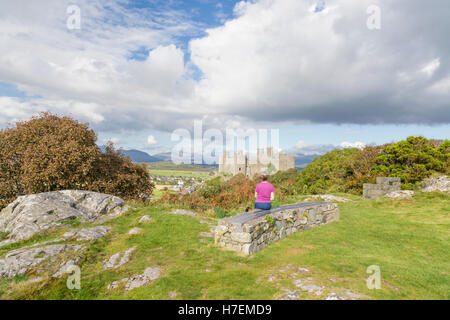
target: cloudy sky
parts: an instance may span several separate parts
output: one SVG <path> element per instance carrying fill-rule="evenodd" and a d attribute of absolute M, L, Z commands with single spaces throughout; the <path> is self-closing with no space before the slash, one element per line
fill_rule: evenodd
<path fill-rule="evenodd" d="M 276 128 L 280 130 L 280 144 L 283 149 L 308 154 L 323 152 L 335 146 L 346 146 L 389 142 L 420 134 L 432 138 L 450 138 L 450 7 L 447 0 L 398 0 L 394 1 L 364 0 L 255 0 L 249 1 L 213 0 L 71 0 L 0 0 L 0 129 L 19 120 L 25 120 L 42 111 L 71 116 L 92 126 L 99 134 L 99 144 L 111 138 L 119 147 L 139 149 L 153 153 L 170 150 L 172 130 L 183 128 L 191 130 L 194 120 L 203 120 L 204 128 Z M 380 20 L 374 10 L 372 5 L 378 6 Z M 78 28 L 78 14 L 73 5 L 79 8 L 80 23 Z"/>

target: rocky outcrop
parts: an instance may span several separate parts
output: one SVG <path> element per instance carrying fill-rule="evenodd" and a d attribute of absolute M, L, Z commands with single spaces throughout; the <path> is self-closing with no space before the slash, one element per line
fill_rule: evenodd
<path fill-rule="evenodd" d="M 40 233 L 55 227 L 64 226 L 63 222 L 78 219 L 83 223 L 94 222 L 102 222 L 119 216 L 128 210 L 128 207 L 124 205 L 124 201 L 118 197 L 94 192 L 67 190 L 65 191 L 60 191 L 23 196 L 20 197 L 12 203 L 0 213 L 0 231 L 8 233 L 9 239 L 0 244 L 2 245 L 28 239 L 36 234 Z"/>
<path fill-rule="evenodd" d="M 442 177 L 434 178 L 430 179 L 424 182 L 422 186 L 422 192 L 450 192 L 450 179 L 446 176 L 440 176 Z"/>
<path fill-rule="evenodd" d="M 38 268 L 40 272 L 48 271 L 54 269 L 59 269 L 66 264 L 65 260 L 69 257 L 84 250 L 84 247 L 79 245 L 65 244 L 58 244 L 41 247 L 25 248 L 11 251 L 7 254 L 4 259 L 0 259 L 0 277 L 6 277 L 11 278 L 15 276 L 24 274 L 34 267 Z"/>
<path fill-rule="evenodd" d="M 107 234 L 110 230 L 110 228 L 102 226 L 98 226 L 100 227 L 89 228 L 79 229 L 74 229 L 64 234 L 64 238 L 65 240 L 69 240 L 73 239 L 77 241 L 84 241 L 95 240 L 100 238 Z"/>
<path fill-rule="evenodd" d="M 130 278 L 125 278 L 119 281 L 115 281 L 110 284 L 107 288 L 111 290 L 119 288 L 121 283 L 125 283 L 125 293 L 129 291 L 146 285 L 159 278 L 160 276 L 160 267 L 150 267 L 145 270 L 143 274 L 133 276 Z"/>

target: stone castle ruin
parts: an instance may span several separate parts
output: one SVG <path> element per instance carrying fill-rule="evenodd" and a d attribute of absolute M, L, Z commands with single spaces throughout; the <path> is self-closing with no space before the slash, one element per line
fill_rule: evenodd
<path fill-rule="evenodd" d="M 256 174 L 260 174 L 264 172 L 274 173 L 278 171 L 284 171 L 295 167 L 295 157 L 281 152 L 275 152 L 272 147 L 265 149 L 258 149 L 257 152 L 256 157 L 245 156 L 243 150 L 236 152 L 231 158 L 229 153 L 225 151 L 220 158 L 219 165 L 219 173 L 223 173 L 235 175 L 243 173 L 245 176 L 252 177 Z"/>

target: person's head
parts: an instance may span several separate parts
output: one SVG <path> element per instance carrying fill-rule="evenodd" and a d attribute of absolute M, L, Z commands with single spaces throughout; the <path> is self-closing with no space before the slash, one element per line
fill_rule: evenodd
<path fill-rule="evenodd" d="M 267 181 L 268 179 L 268 174 L 264 173 L 261 175 L 262 182 L 263 181 Z"/>

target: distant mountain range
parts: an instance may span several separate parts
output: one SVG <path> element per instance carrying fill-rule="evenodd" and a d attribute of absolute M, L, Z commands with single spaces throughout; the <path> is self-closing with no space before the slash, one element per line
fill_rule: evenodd
<path fill-rule="evenodd" d="M 320 155 L 304 155 L 298 154 L 296 155 L 295 156 L 295 167 L 300 170 L 307 166 L 310 163 L 317 157 Z"/>
<path fill-rule="evenodd" d="M 145 152 L 138 150 L 133 149 L 129 150 L 122 150 L 122 154 L 130 157 L 131 161 L 135 163 L 139 163 L 166 162 L 170 162 L 172 157 L 171 152 L 162 153 L 158 154 L 152 156 Z M 320 155 L 308 155 L 296 154 L 295 157 L 295 167 L 298 169 L 302 169 L 311 162 Z M 102 151 L 104 151 L 106 147 L 101 147 Z"/>

